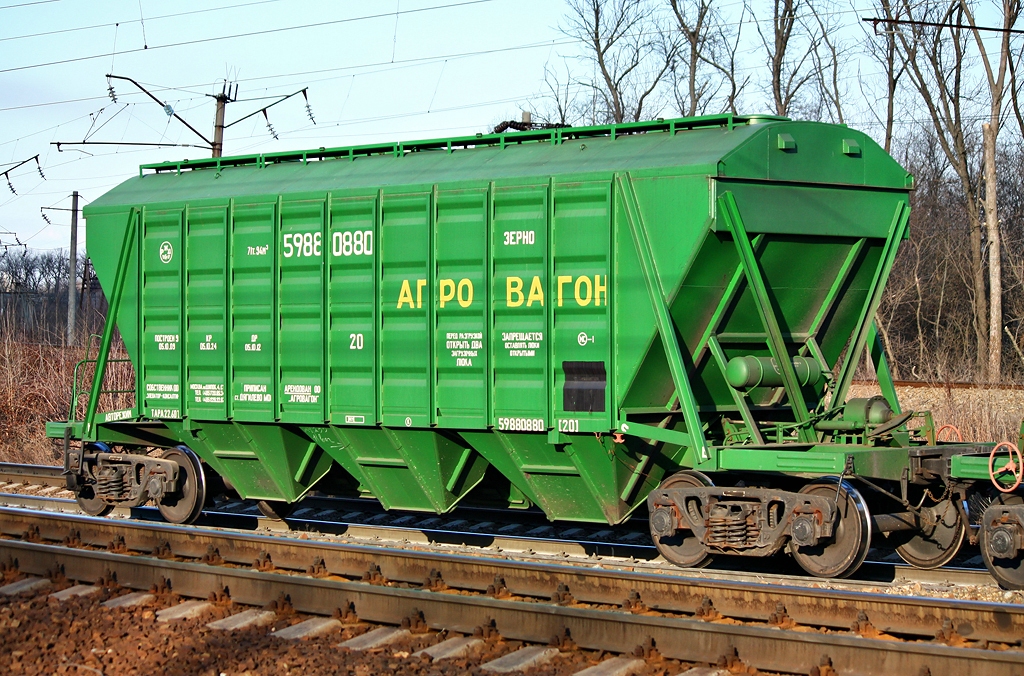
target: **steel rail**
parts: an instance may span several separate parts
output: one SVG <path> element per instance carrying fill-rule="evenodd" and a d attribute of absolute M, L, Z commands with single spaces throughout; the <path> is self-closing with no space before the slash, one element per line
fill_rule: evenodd
<path fill-rule="evenodd" d="M 535 537 L 519 535 L 435 528 L 325 520 L 294 515 L 287 520 L 299 526 L 313 527 L 319 531 L 366 539 L 374 538 L 403 540 L 423 544 L 431 542 L 533 552 L 539 554 L 634 558 L 649 564 L 657 564 L 654 546 L 616 541 Z M 868 561 L 863 571 L 869 574 L 865 580 L 837 579 L 836 584 L 848 587 L 897 583 L 987 585 L 993 582 L 987 570 L 945 567 L 933 570 Z M 61 466 L 0 463 L 0 481 L 23 485 L 66 486 Z M 246 530 L 265 529 L 286 532 L 289 526 L 261 516 L 214 509 L 204 512 L 204 524 Z M 75 501 L 48 496 L 0 493 L 0 505 L 71 514 L 81 514 Z M 313 496 L 306 499 L 301 506 L 316 511 L 358 511 L 377 506 L 362 504 L 362 500 Z M 768 579 L 806 584 L 819 581 L 799 575 L 773 574 L 742 570 L 715 570 L 713 574 L 726 579 L 757 581 Z M 129 509 L 116 508 L 114 516 L 152 520 L 151 510 L 144 508 Z M 708 571 L 698 570 L 672 569 L 673 574 L 704 578 Z M 497 510 L 481 508 L 484 520 L 493 518 Z M 890 565 L 894 572 L 891 579 L 886 577 Z M 873 566 L 877 574 L 870 574 Z"/>
<path fill-rule="evenodd" d="M 1018 605 L 916 597 L 717 579 L 714 572 L 700 578 L 601 566 L 527 561 L 494 553 L 467 554 L 316 540 L 307 534 L 287 537 L 49 513 L 0 507 L 0 534 L 20 538 L 26 531 L 38 529 L 37 541 L 61 542 L 73 530 L 84 544 L 101 547 L 122 539 L 127 550 L 144 553 L 167 547 L 176 557 L 200 558 L 216 550 L 225 563 L 246 566 L 268 554 L 278 570 L 304 571 L 321 563 L 331 574 L 357 579 L 376 566 L 384 577 L 395 582 L 420 584 L 436 569 L 448 585 L 461 589 L 483 591 L 500 577 L 512 594 L 536 598 L 548 598 L 564 584 L 576 600 L 583 603 L 620 605 L 634 590 L 648 607 L 663 612 L 694 614 L 711 605 L 720 616 L 746 621 L 765 622 L 782 607 L 796 624 L 845 630 L 865 616 L 880 632 L 931 639 L 945 626 L 973 641 L 984 640 L 1016 644 L 1024 634 L 1024 607 Z M 23 543 L 0 539 L 0 556 L 14 556 Z"/>
<path fill-rule="evenodd" d="M 894 386 L 899 387 L 917 389 L 936 389 L 940 390 L 951 389 L 1003 390 L 1024 390 L 1024 385 L 1008 383 L 987 384 L 983 383 L 961 382 L 935 383 L 937 382 L 903 380 L 893 380 Z M 877 386 L 877 382 L 872 380 L 854 380 L 851 384 L 861 386 Z"/>
<path fill-rule="evenodd" d="M 62 468 L 58 466 L 32 465 L 9 463 L 0 463 L 0 483 L 31 484 L 49 486 L 66 486 L 66 481 L 62 473 Z"/>
<path fill-rule="evenodd" d="M 563 539 L 555 537 L 509 536 L 494 532 L 411 525 L 370 524 L 351 520 L 330 521 L 313 518 L 288 518 L 287 524 L 264 516 L 212 509 L 205 512 L 197 526 L 241 531 L 310 532 L 356 539 L 379 541 L 381 546 L 388 546 L 385 542 L 399 542 L 411 545 L 447 545 L 451 547 L 477 548 L 487 555 L 488 550 L 513 552 L 522 557 L 592 557 L 608 566 L 663 570 L 674 575 L 703 579 L 711 575 L 723 579 L 757 582 L 771 580 L 786 584 L 819 585 L 823 579 L 810 577 L 800 572 L 784 572 L 766 573 L 756 569 L 719 567 L 711 569 L 685 569 L 666 564 L 652 545 L 613 542 Z M 860 577 L 828 580 L 829 584 L 851 589 L 913 583 L 949 585 L 994 585 L 988 569 L 948 566 L 936 569 L 920 569 L 904 564 L 867 560 L 861 569 Z M 0 492 L 0 506 L 15 507 L 65 514 L 83 514 L 74 499 Z M 156 508 L 146 506 L 129 509 L 116 507 L 110 518 L 134 519 L 144 522 L 163 521 Z"/>
<path fill-rule="evenodd" d="M 493 621 L 501 634 L 509 639 L 544 642 L 567 631 L 578 647 L 627 653 L 651 639 L 664 656 L 676 659 L 707 662 L 732 653 L 756 669 L 806 673 L 826 656 L 838 673 L 879 676 L 902 673 L 970 673 L 974 676 L 992 676 L 1019 673 L 1024 661 L 1024 651 L 953 647 L 936 643 L 884 640 L 854 635 L 716 622 L 673 614 L 635 614 L 616 608 L 595 608 L 526 599 L 498 599 L 480 594 L 457 594 L 325 577 L 307 576 L 111 552 L 82 549 L 35 541 L 0 540 L 0 554 L 16 558 L 22 571 L 41 575 L 58 567 L 70 579 L 93 580 L 113 573 L 123 587 L 145 589 L 166 579 L 177 594 L 199 598 L 226 587 L 235 602 L 260 605 L 284 592 L 299 612 L 328 614 L 351 603 L 362 620 L 393 625 L 420 611 L 429 627 L 468 633 Z M 546 596 L 556 579 L 568 582 L 576 601 L 595 603 L 586 596 L 621 597 L 627 585 L 641 586 L 643 601 L 653 608 L 657 581 L 634 577 L 623 580 L 600 575 L 600 571 L 569 571 L 548 566 L 507 565 L 468 557 L 428 557 L 403 551 L 345 547 L 324 547 L 319 543 L 291 543 L 292 555 L 324 553 L 329 571 L 349 578 L 365 564 L 376 561 L 387 578 L 407 577 L 418 583 L 439 565 L 448 586 L 478 591 L 480 578 L 500 570 L 511 592 L 526 596 Z M 278 544 L 257 537 L 248 542 L 174 527 L 151 527 L 149 534 L 133 525 L 121 530 L 130 549 L 144 548 L 144 541 L 168 538 L 175 556 L 201 548 L 209 537 L 216 537 L 222 557 L 235 554 L 245 559 L 254 547 Z M 84 540 L 102 535 L 93 527 L 123 525 L 90 518 L 68 518 Z M 5 510 L 3 517 L 4 531 L 20 520 Z M 711 581 L 705 591 L 719 599 L 722 588 Z M 275 565 L 288 553 L 279 546 L 273 549 Z M 748 599 L 783 590 L 746 591 Z M 850 600 L 832 596 L 833 610 Z M 41 532 L 54 524 L 37 523 Z M 102 529 L 104 538 L 115 529 Z M 17 525 L 32 525 L 31 518 Z M 815 605 L 827 606 L 823 597 Z"/>

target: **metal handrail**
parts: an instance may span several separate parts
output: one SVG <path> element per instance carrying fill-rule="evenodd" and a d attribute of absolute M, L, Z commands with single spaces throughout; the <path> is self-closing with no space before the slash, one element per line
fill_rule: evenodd
<path fill-rule="evenodd" d="M 86 354 L 84 358 L 78 361 L 74 369 L 69 413 L 67 418 L 69 422 L 79 422 L 76 414 L 81 404 L 80 399 L 90 393 L 91 387 L 86 387 L 85 382 L 86 377 L 84 368 L 91 364 L 97 364 L 100 344 L 102 336 L 98 334 L 89 334 L 86 343 Z M 135 393 L 137 389 L 105 389 L 101 387 L 99 394 L 122 394 Z M 107 363 L 131 363 L 131 358 L 117 358 L 115 359 L 108 359 Z M 95 357 L 90 356 L 94 338 L 97 345 L 97 353 Z"/>

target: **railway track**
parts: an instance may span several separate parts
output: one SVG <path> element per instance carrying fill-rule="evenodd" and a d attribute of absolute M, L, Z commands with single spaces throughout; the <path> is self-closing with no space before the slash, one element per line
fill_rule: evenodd
<path fill-rule="evenodd" d="M 199 525 L 247 530 L 286 531 L 290 529 L 333 534 L 359 541 L 395 541 L 423 545 L 434 544 L 511 551 L 525 557 L 585 557 L 678 574 L 704 576 L 704 569 L 686 570 L 665 563 L 651 542 L 645 519 L 635 519 L 617 528 L 587 523 L 552 524 L 540 513 L 462 507 L 446 515 L 405 512 L 387 512 L 372 500 L 309 496 L 284 522 L 265 517 L 252 500 L 220 499 L 204 513 Z M 876 548 L 854 579 L 832 580 L 832 584 L 857 587 L 898 584 L 991 586 L 993 582 L 977 552 L 959 555 L 955 564 L 933 570 L 917 569 L 902 562 L 892 549 Z M 0 464 L 0 505 L 64 513 L 82 513 L 76 502 L 58 489 L 64 486 L 59 467 Z M 730 579 L 771 580 L 800 584 L 819 582 L 786 559 L 774 559 L 768 567 L 763 561 L 724 557 L 711 564 L 716 574 Z M 163 519 L 154 507 L 115 510 L 114 517 L 156 521 Z"/>
<path fill-rule="evenodd" d="M 64 512 L 78 511 L 74 500 L 55 498 L 60 486 L 59 468 L 0 465 L 0 481 L 32 485 L 41 495 L 3 495 L 2 501 L 32 508 L 0 508 L 0 560 L 17 560 L 21 572 L 42 575 L 59 566 L 68 578 L 89 581 L 113 574 L 127 588 L 144 589 L 170 579 L 177 594 L 200 598 L 226 586 L 235 602 L 261 605 L 275 594 L 289 593 L 297 610 L 323 616 L 354 602 L 360 619 L 388 626 L 408 621 L 412 610 L 423 611 L 425 626 L 468 634 L 494 619 L 502 636 L 531 646 L 568 630 L 576 646 L 630 654 L 653 639 L 663 657 L 691 662 L 726 663 L 737 660 L 756 669 L 805 674 L 826 656 L 839 674 L 886 673 L 897 663 L 899 673 L 917 673 L 922 666 L 946 674 L 970 661 L 976 674 L 1016 673 L 1024 662 L 1019 638 L 1024 635 L 1024 607 L 1012 605 L 901 597 L 857 591 L 877 581 L 843 582 L 844 590 L 809 588 L 807 579 L 730 571 L 658 571 L 657 561 L 587 554 L 588 543 L 493 535 L 418 527 L 425 517 L 400 523 L 344 523 L 290 518 L 297 527 L 341 527 L 349 542 L 322 533 L 252 534 L 280 523 L 248 513 L 214 512 L 203 518 L 237 527 L 185 527 L 145 521 L 156 517 L 156 510 L 132 509 L 135 519 L 100 519 Z M 918 572 L 960 584 L 990 583 L 981 571 Z M 451 546 L 462 535 L 487 540 L 454 553 Z M 319 498 L 310 509 L 315 517 L 334 502 Z M 360 544 L 375 540 L 389 541 L 388 546 Z"/>
<path fill-rule="evenodd" d="M 124 587 L 143 590 L 170 581 L 172 590 L 185 597 L 203 598 L 227 587 L 234 602 L 259 606 L 285 593 L 299 612 L 328 616 L 351 605 L 361 620 L 394 626 L 420 615 L 426 627 L 467 634 L 492 624 L 505 639 L 546 644 L 552 636 L 569 636 L 579 648 L 630 655 L 637 646 L 654 644 L 663 656 L 688 662 L 740 661 L 754 669 L 804 674 L 828 660 L 837 674 L 846 674 L 945 673 L 969 669 L 972 676 L 1019 673 L 1024 664 L 1024 606 L 956 601 L 721 579 L 697 579 L 596 564 L 541 563 L 497 552 L 462 554 L 418 548 L 341 543 L 316 534 L 270 535 L 33 511 L 19 508 L 0 508 L 0 561 L 16 561 L 21 573 L 41 576 L 59 569 L 68 579 L 89 581 L 112 576 Z"/>
<path fill-rule="evenodd" d="M 469 550 L 483 549 L 512 552 L 523 558 L 602 561 L 606 565 L 618 565 L 704 578 L 708 574 L 706 569 L 682 569 L 664 562 L 651 542 L 645 519 L 635 519 L 617 528 L 587 523 L 552 524 L 540 513 L 462 507 L 447 515 L 385 511 L 376 502 L 364 499 L 309 497 L 285 521 L 264 517 L 254 501 L 228 498 L 216 500 L 199 521 L 200 525 L 244 531 L 303 531 L 337 535 L 356 542 L 399 542 L 415 546 L 446 546 Z M 932 570 L 918 569 L 901 562 L 894 550 L 872 549 L 872 555 L 853 579 L 830 580 L 830 584 L 846 588 L 859 588 L 897 585 L 993 586 L 991 577 L 976 553 L 958 556 L 958 564 Z M 59 467 L 0 464 L 0 505 L 79 515 L 81 511 L 70 493 L 61 491 L 64 485 Z M 786 584 L 820 584 L 786 559 L 775 559 L 767 567 L 763 561 L 726 557 L 712 563 L 713 575 L 729 579 L 758 581 L 771 580 Z M 117 508 L 112 517 L 161 522 L 162 518 L 153 506 L 129 509 Z"/>

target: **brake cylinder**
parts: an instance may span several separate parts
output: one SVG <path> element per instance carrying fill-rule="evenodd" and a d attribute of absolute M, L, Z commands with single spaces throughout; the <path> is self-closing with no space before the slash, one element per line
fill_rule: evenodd
<path fill-rule="evenodd" d="M 784 385 L 782 374 L 775 359 L 768 357 L 743 356 L 733 358 L 728 362 L 726 370 L 726 379 L 731 386 L 737 389 L 751 389 L 757 387 L 779 387 Z M 792 358 L 792 363 L 798 383 L 802 386 L 815 384 L 821 379 L 822 371 L 817 361 L 810 358 L 797 356 Z"/>

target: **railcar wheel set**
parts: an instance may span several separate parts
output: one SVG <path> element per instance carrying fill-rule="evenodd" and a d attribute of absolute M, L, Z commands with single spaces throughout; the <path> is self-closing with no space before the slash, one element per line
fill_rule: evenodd
<path fill-rule="evenodd" d="M 151 165 L 86 208 L 88 249 L 109 303 L 108 319 L 76 373 L 69 420 L 47 424 L 48 435 L 64 439 L 67 482 L 89 515 L 152 500 L 171 523 L 193 523 L 214 479 L 279 516 L 313 488 L 374 498 L 386 508 L 446 512 L 461 502 L 541 509 L 550 519 L 618 523 L 646 509 L 653 539 L 667 561 L 692 568 L 721 555 L 765 557 L 785 550 L 812 576 L 848 577 L 862 564 L 873 538 L 887 538 L 909 564 L 928 568 L 947 564 L 965 540 L 978 543 L 991 574 L 1006 588 L 1024 588 L 1024 504 L 1019 440 L 997 444 L 941 440 L 930 413 L 901 410 L 873 320 L 900 241 L 908 237 L 910 175 L 867 136 L 844 126 L 725 115 L 594 127 L 556 129 Z M 134 380 L 128 391 L 105 386 L 116 334 L 127 351 Z M 849 388 L 866 349 L 877 370 L 880 396 L 848 399 Z M 102 411 L 111 394 L 134 397 L 132 408 Z"/>

